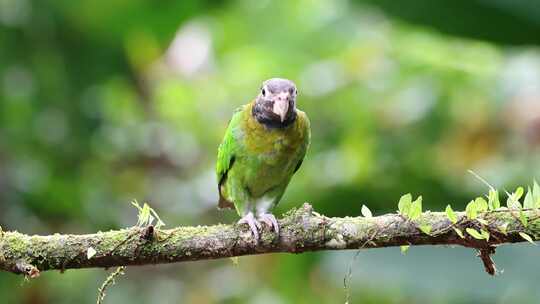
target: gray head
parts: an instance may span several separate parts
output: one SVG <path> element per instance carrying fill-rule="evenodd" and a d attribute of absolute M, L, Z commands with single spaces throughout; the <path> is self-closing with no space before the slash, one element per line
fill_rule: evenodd
<path fill-rule="evenodd" d="M 297 89 L 295 84 L 291 80 L 280 78 L 272 78 L 263 82 L 260 92 L 255 101 L 252 113 L 258 122 L 272 128 L 281 128 L 290 125 L 296 118 L 296 103 Z"/>

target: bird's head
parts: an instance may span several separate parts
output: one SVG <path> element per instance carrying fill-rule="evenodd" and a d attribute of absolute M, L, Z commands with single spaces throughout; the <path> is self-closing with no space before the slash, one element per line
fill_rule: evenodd
<path fill-rule="evenodd" d="M 296 86 L 291 80 L 280 78 L 272 78 L 263 82 L 260 92 L 255 101 L 255 104 L 253 108 L 253 115 L 259 122 L 270 127 L 284 127 L 290 125 L 296 119 L 296 101 L 297 91 Z"/>

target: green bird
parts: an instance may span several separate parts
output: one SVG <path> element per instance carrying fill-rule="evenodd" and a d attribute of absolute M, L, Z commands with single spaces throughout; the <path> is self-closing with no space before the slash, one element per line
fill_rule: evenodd
<path fill-rule="evenodd" d="M 235 111 L 230 121 L 223 140 L 218 150 L 216 170 L 217 174 L 220 208 L 234 208 L 241 217 L 238 223 L 248 225 L 255 238 L 259 238 L 260 221 L 265 223 L 279 235 L 279 226 L 275 217 L 270 211 L 281 199 L 293 175 L 300 167 L 310 143 L 310 123 L 306 114 L 296 108 L 297 88 L 292 81 L 280 78 L 273 78 L 263 82 L 260 92 L 254 101 L 239 108 Z"/>

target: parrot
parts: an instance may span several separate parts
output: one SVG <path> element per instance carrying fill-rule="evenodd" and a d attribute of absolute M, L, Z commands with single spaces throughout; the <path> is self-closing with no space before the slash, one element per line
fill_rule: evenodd
<path fill-rule="evenodd" d="M 248 226 L 254 238 L 259 240 L 259 230 L 262 222 L 279 236 L 279 226 L 275 216 L 271 213 L 271 209 L 276 206 L 282 197 L 292 177 L 300 168 L 310 144 L 311 137 L 310 122 L 306 114 L 296 107 L 297 87 L 291 80 L 280 78 L 272 78 L 263 82 L 258 94 L 253 101 L 238 108 L 234 112 L 218 150 L 216 169 L 219 195 L 218 207 L 235 209 L 237 213 L 241 217 L 237 224 Z"/>

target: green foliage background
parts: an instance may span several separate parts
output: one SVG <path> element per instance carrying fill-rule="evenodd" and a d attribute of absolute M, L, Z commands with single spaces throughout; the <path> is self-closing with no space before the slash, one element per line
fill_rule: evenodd
<path fill-rule="evenodd" d="M 364 203 L 376 214 L 395 211 L 400 194 L 410 192 L 424 197 L 424 208 L 442 210 L 450 202 L 457 210 L 471 199 L 487 189 L 466 171 L 471 168 L 498 187 L 510 189 L 538 178 L 540 133 L 540 11 L 533 1 L 411 1 L 406 4 L 392 1 L 184 1 L 102 0 L 60 1 L 0 0 L 0 227 L 27 233 L 86 233 L 135 225 L 137 211 L 128 203 L 133 199 L 149 201 L 169 227 L 236 221 L 234 213 L 216 211 L 217 192 L 213 173 L 216 150 L 234 108 L 254 98 L 263 79 L 279 76 L 295 80 L 300 89 L 299 105 L 312 119 L 313 145 L 276 212 L 281 213 L 308 200 L 318 212 L 332 216 L 356 216 Z M 272 255 L 240 258 L 237 266 L 228 260 L 129 268 L 105 300 L 110 303 L 343 303 L 342 283 L 353 252 L 328 252 L 297 255 Z M 540 252 L 528 246 L 501 247 L 495 259 L 505 272 L 495 279 L 487 276 L 471 250 L 440 248 L 413 248 L 403 257 L 397 248 L 363 252 L 353 266 L 352 303 L 504 303 L 511 301 L 535 303 L 538 296 L 536 263 Z M 18 276 L 0 273 L 0 298 L 7 303 L 93 303 L 106 272 L 96 269 L 43 274 L 39 279 L 26 282 Z"/>

